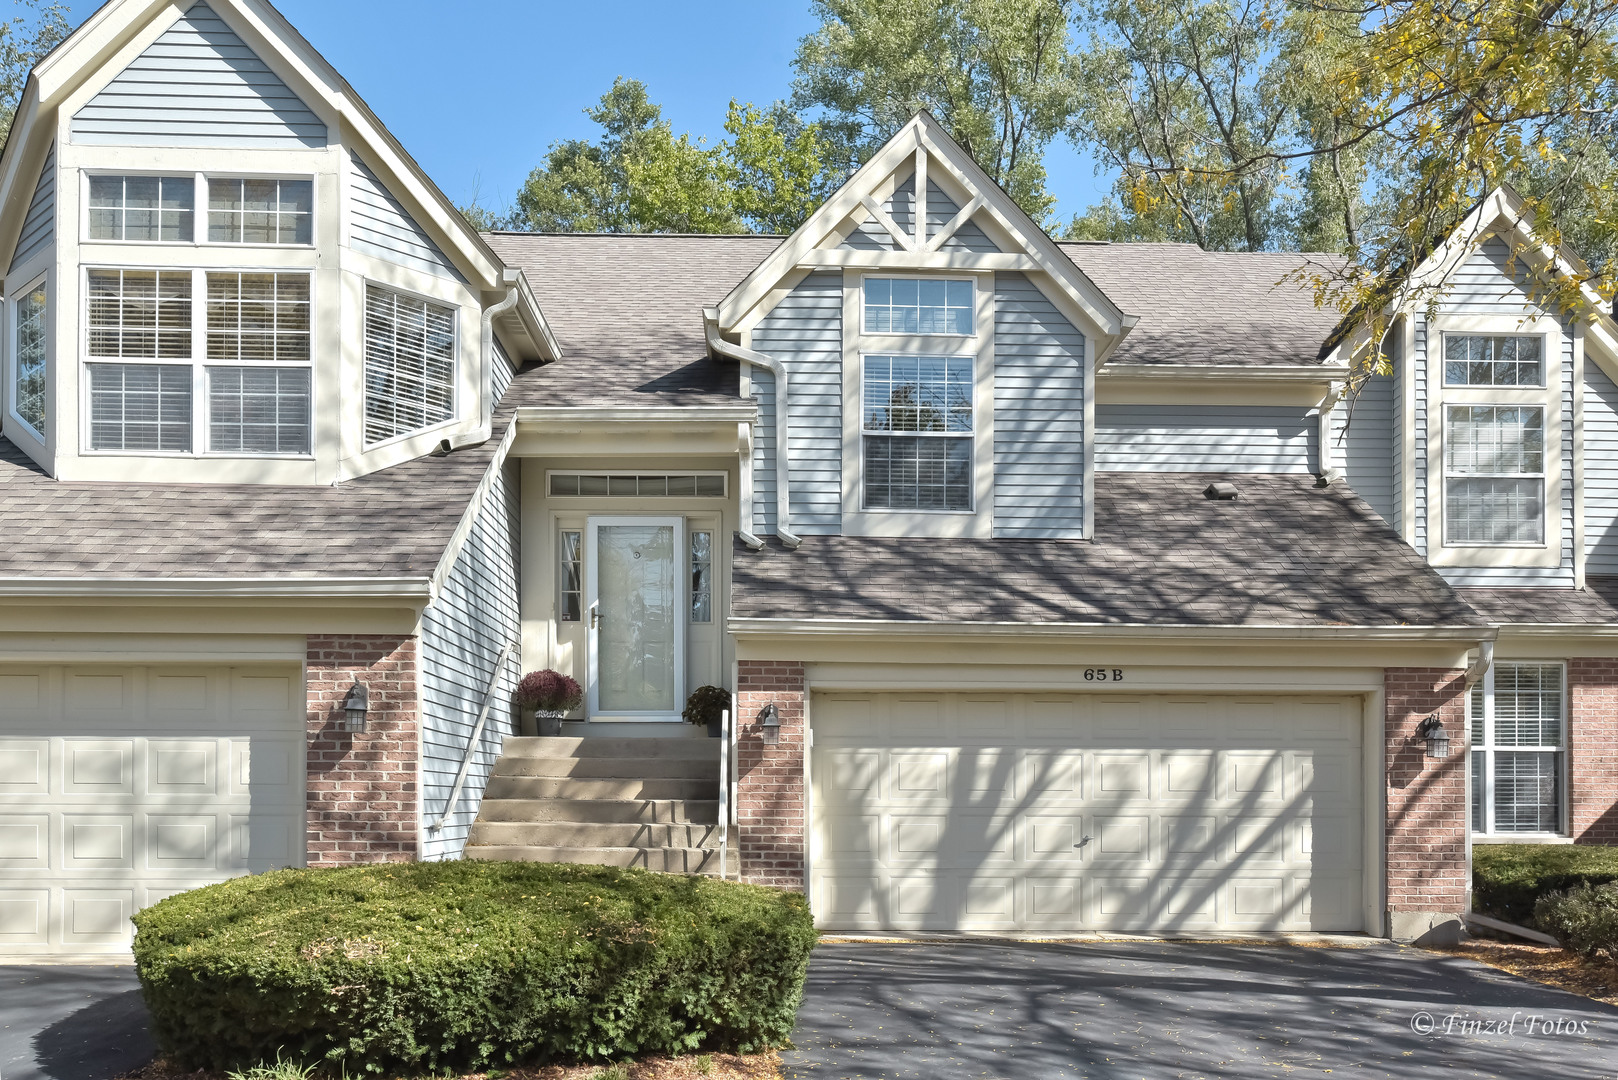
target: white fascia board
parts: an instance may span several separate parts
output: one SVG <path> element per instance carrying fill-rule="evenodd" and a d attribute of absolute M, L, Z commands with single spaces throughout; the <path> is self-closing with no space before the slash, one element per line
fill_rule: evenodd
<path fill-rule="evenodd" d="M 727 631 L 737 636 L 778 637 L 782 636 L 940 639 L 1017 637 L 1047 639 L 1104 637 L 1110 641 L 1174 639 L 1214 644 L 1222 640 L 1239 639 L 1245 644 L 1257 641 L 1465 641 L 1476 642 L 1496 640 L 1498 626 L 1298 626 L 1251 624 L 1202 625 L 1196 624 L 1042 623 L 996 622 L 922 622 L 899 620 L 733 618 L 727 621 Z"/>
<path fill-rule="evenodd" d="M 185 13 L 178 0 L 109 0 L 35 66 L 34 77 L 38 80 L 41 103 L 52 108 L 103 66 L 141 29 L 167 12 L 172 16 L 165 21 L 172 24 Z"/>
<path fill-rule="evenodd" d="M 1513 636 L 1538 637 L 1570 637 L 1618 638 L 1618 624 L 1553 623 L 1549 624 L 1533 624 L 1503 623 L 1501 629 Z"/>
<path fill-rule="evenodd" d="M 318 577 L 151 577 L 27 577 L 0 577 L 0 598 L 182 599 L 318 599 L 323 598 L 392 599 L 424 604 L 430 594 L 430 581 L 423 577 L 340 576 Z"/>
<path fill-rule="evenodd" d="M 4 277 L 4 268 L 10 265 L 37 184 L 44 159 L 51 144 L 55 125 L 39 122 L 42 112 L 38 102 L 36 81 L 31 77 L 27 82 L 4 149 L 4 158 L 0 162 L 0 252 L 5 257 L 0 266 L 0 277 Z"/>
<path fill-rule="evenodd" d="M 554 361 L 561 358 L 561 350 L 527 278 L 521 270 L 514 271 L 506 270 L 508 281 L 513 273 L 520 297 L 517 313 L 544 361 Z"/>
<path fill-rule="evenodd" d="M 756 422 L 757 405 L 750 403 L 719 406 L 645 406 L 629 405 L 555 406 L 523 406 L 516 410 L 516 422 L 528 424 L 563 425 L 582 423 L 615 423 L 619 422 L 721 425 Z"/>
<path fill-rule="evenodd" d="M 891 270 L 914 270 L 933 269 L 948 270 L 1041 272 L 1044 268 L 1033 256 L 1017 253 L 946 251 L 916 251 L 906 250 L 882 251 L 816 248 L 807 253 L 798 263 L 797 267 L 810 269 L 869 268 Z"/>
<path fill-rule="evenodd" d="M 1102 367 L 1097 374 L 1101 378 L 1159 379 L 1177 381 L 1232 381 L 1255 382 L 1284 381 L 1324 382 L 1346 378 L 1350 372 L 1349 366 L 1335 364 L 1257 365 L 1132 364 L 1113 362 Z"/>

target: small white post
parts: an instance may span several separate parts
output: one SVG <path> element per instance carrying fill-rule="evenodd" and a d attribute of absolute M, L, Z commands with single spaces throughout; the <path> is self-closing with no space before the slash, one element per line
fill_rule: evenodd
<path fill-rule="evenodd" d="M 719 789 L 718 822 L 720 837 L 720 880 L 726 880 L 729 808 L 730 709 L 722 710 L 721 725 L 721 755 L 719 775 Z"/>

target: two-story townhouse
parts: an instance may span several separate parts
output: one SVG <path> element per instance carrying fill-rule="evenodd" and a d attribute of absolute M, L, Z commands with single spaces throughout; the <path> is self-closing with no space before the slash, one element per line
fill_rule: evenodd
<path fill-rule="evenodd" d="M 595 860 L 729 874 L 806 892 L 823 927 L 850 930 L 1456 933 L 1474 841 L 1614 842 L 1618 828 L 1618 575 L 1618 468 L 1618 328 L 1592 295 L 1577 312 L 1541 311 L 1531 269 L 1545 258 L 1507 191 L 1483 204 L 1419 273 L 1446 286 L 1437 305 L 1386 313 L 1388 373 L 1344 391 L 1370 343 L 1285 278 L 1331 256 L 1205 253 L 1191 245 L 1054 243 L 925 115 L 914 118 L 790 237 L 474 235 L 341 79 L 263 0 L 112 0 L 35 70 L 0 165 L 0 260 L 6 272 L 0 414 L 0 951 L 13 956 L 126 950 L 128 913 L 178 889 L 271 866 L 459 856 Z M 587 695 L 558 738 L 518 737 L 509 694 L 518 672 L 550 667 L 576 675 Z M 716 742 L 678 719 L 687 693 L 708 683 L 736 691 L 736 731 Z"/>

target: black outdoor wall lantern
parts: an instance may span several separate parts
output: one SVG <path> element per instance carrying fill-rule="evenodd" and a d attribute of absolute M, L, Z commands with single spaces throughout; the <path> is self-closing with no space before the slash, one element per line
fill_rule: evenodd
<path fill-rule="evenodd" d="M 773 702 L 763 707 L 759 714 L 759 722 L 763 738 L 766 743 L 774 743 L 778 742 L 780 725 L 779 712 L 777 705 Z"/>
<path fill-rule="evenodd" d="M 339 730 L 349 733 L 365 733 L 367 726 L 368 700 L 368 689 L 356 680 L 346 694 L 343 704 L 343 715 Z"/>
<path fill-rule="evenodd" d="M 1436 759 L 1442 759 L 1450 757 L 1450 736 L 1435 713 L 1425 718 L 1418 727 L 1416 733 L 1417 738 L 1425 740 L 1427 756 Z"/>

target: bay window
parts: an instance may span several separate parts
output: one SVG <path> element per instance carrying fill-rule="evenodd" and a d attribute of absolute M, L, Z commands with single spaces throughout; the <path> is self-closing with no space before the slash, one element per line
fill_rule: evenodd
<path fill-rule="evenodd" d="M 309 274 L 301 272 L 93 269 L 87 271 L 86 368 L 88 387 L 88 446 L 95 451 L 307 456 L 311 451 L 312 367 Z"/>
<path fill-rule="evenodd" d="M 1469 723 L 1471 730 L 1471 792 L 1473 831 L 1482 834 L 1561 834 L 1564 830 L 1562 802 L 1566 744 L 1564 674 L 1560 663 L 1496 662 L 1474 687 L 1469 698 Z"/>
<path fill-rule="evenodd" d="M 862 391 L 863 506 L 867 509 L 970 511 L 972 507 L 973 465 L 973 358 L 969 356 L 911 356 L 891 355 L 864 357 Z"/>

